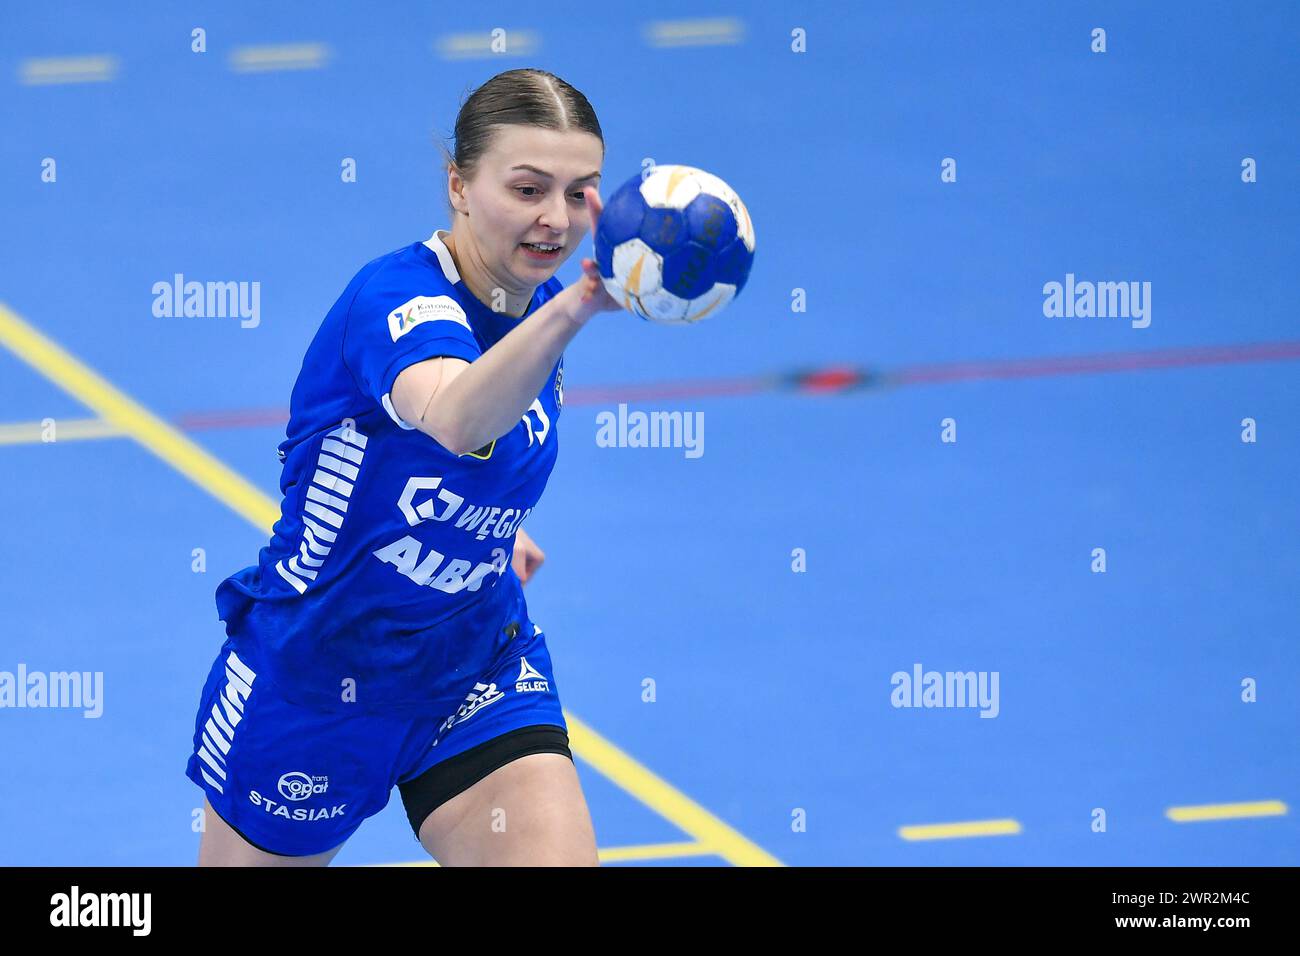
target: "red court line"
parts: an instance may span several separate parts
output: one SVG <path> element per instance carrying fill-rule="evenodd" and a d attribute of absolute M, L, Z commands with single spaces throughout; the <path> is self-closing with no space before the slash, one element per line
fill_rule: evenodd
<path fill-rule="evenodd" d="M 582 405 L 694 397 L 732 396 L 768 390 L 779 386 L 784 378 L 778 375 L 760 375 L 727 379 L 700 379 L 649 383 L 633 385 L 598 387 L 576 387 L 565 390 L 565 405 Z"/>
<path fill-rule="evenodd" d="M 684 380 L 676 382 L 660 382 L 638 385 L 574 388 L 565 389 L 565 407 L 639 401 L 738 395 L 770 390 L 783 382 L 781 376 L 753 376 L 744 378 Z M 287 422 L 289 414 L 287 409 L 278 407 L 269 408 L 186 413 L 174 418 L 175 424 L 186 430 L 198 430 L 275 425 Z"/>
<path fill-rule="evenodd" d="M 1300 358 L 1300 340 L 1246 345 L 1211 346 L 1097 354 L 1088 356 L 1069 356 L 1030 359 L 951 363 L 908 366 L 883 374 L 880 379 L 886 384 L 909 384 L 1047 376 L 1057 375 L 1197 366 Z"/>
<path fill-rule="evenodd" d="M 279 407 L 268 408 L 188 413 L 180 415 L 173 419 L 174 424 L 186 431 L 243 427 L 253 427 L 286 424 L 290 415 L 287 409 Z"/>
<path fill-rule="evenodd" d="M 811 393 L 842 392 L 869 386 L 894 386 L 1173 368 L 1300 359 L 1300 340 L 1265 343 L 1191 347 L 1053 357 L 910 365 L 876 372 L 857 367 L 837 365 L 801 371 L 730 378 L 696 379 L 613 386 L 566 389 L 566 406 L 742 395 L 785 389 Z M 174 423 L 187 431 L 281 425 L 290 417 L 284 407 L 187 413 L 177 417 Z"/>

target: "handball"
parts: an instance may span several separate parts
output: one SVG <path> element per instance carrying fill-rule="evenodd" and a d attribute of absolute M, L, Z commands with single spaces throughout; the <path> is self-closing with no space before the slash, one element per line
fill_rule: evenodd
<path fill-rule="evenodd" d="M 680 165 L 660 165 L 626 182 L 606 200 L 594 238 L 595 260 L 607 292 L 630 311 L 644 319 L 662 324 L 689 325 L 720 312 L 744 288 L 754 256 L 755 238 L 749 214 L 736 192 L 718 177 L 697 168 Z"/>

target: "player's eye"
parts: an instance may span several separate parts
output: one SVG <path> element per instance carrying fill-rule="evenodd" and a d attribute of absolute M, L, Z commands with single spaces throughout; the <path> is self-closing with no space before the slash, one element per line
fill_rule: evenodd
<path fill-rule="evenodd" d="M 519 186 L 513 188 L 526 198 L 535 198 L 542 194 L 540 188 L 535 186 Z M 581 203 L 585 204 L 585 195 L 580 191 L 571 194 L 571 197 Z"/>

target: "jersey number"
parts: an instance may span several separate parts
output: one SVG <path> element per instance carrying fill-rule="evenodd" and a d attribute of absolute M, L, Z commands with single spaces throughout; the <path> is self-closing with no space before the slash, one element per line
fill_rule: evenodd
<path fill-rule="evenodd" d="M 534 399 L 527 412 L 521 417 L 528 430 L 529 447 L 531 447 L 535 436 L 539 446 L 543 443 L 550 430 L 550 422 L 539 399 Z M 540 422 L 535 431 L 533 421 L 531 417 L 534 413 Z"/>

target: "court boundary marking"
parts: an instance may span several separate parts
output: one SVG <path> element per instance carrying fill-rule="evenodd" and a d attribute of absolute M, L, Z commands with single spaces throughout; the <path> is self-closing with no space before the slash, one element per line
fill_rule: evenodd
<path fill-rule="evenodd" d="M 597 850 L 600 863 L 632 863 L 651 860 L 676 859 L 689 857 L 714 856 L 718 854 L 705 844 L 689 841 L 610 847 Z M 435 859 L 379 864 L 375 866 L 404 868 L 411 867 L 439 867 L 440 865 Z"/>
<path fill-rule="evenodd" d="M 269 536 L 281 508 L 256 486 L 103 378 L 0 302 L 0 343 L 46 379 L 94 411 L 109 424 L 123 430 L 141 446 Z M 778 859 L 645 767 L 564 709 L 572 751 L 608 780 L 693 838 L 695 842 L 736 866 L 782 866 Z"/>

